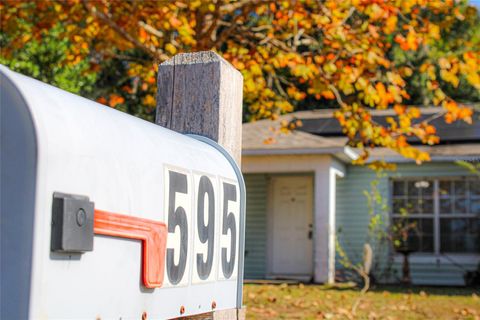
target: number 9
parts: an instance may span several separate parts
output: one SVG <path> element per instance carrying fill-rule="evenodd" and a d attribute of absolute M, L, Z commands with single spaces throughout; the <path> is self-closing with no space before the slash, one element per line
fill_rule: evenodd
<path fill-rule="evenodd" d="M 199 186 L 197 208 L 197 229 L 200 242 L 204 244 L 208 241 L 208 248 L 206 261 L 204 263 L 204 253 L 197 253 L 197 269 L 199 278 L 203 280 L 208 279 L 211 272 L 214 254 L 214 242 L 215 220 L 215 199 L 214 190 L 211 180 L 206 176 L 202 176 L 200 179 Z M 208 196 L 208 224 L 205 226 L 205 196 Z"/>

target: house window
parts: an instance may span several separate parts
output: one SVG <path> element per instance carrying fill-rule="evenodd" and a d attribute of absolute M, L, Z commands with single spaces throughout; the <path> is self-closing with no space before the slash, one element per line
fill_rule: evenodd
<path fill-rule="evenodd" d="M 441 178 L 437 179 L 416 179 L 394 180 L 392 191 L 392 215 L 394 224 L 408 225 L 408 248 L 416 252 L 437 254 L 444 253 L 480 253 L 480 179 L 468 178 Z"/>

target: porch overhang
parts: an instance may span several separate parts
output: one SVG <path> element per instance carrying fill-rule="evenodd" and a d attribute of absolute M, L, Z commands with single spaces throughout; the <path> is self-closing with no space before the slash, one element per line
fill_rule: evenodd
<path fill-rule="evenodd" d="M 316 154 L 312 149 L 278 150 L 273 149 L 263 150 L 243 150 L 242 169 L 243 174 L 255 173 L 270 174 L 290 174 L 310 172 L 314 174 L 314 189 L 313 210 L 314 224 L 313 228 L 314 234 L 314 247 L 313 251 L 314 267 L 313 279 L 317 283 L 333 283 L 335 274 L 335 263 L 336 197 L 336 180 L 347 175 L 346 164 L 358 155 L 346 146 L 341 148 L 326 148 L 318 149 Z"/>

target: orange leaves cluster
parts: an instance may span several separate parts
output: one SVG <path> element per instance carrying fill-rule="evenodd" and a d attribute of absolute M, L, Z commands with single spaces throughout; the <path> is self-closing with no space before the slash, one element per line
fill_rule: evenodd
<path fill-rule="evenodd" d="M 116 106 L 125 102 L 125 99 L 121 96 L 117 94 L 110 94 L 108 97 L 108 99 L 104 97 L 99 97 L 96 101 L 102 104 L 108 105 L 113 108 L 117 107 Z"/>
<path fill-rule="evenodd" d="M 463 81 L 480 91 L 480 50 L 471 44 L 462 52 L 425 59 L 419 66 L 391 58 L 399 50 L 409 55 L 424 54 L 456 23 L 465 19 L 473 9 L 453 0 L 405 0 L 399 1 L 371 0 L 235 1 L 231 0 L 121 1 L 108 0 L 96 1 L 79 0 L 22 2 L 11 0 L 2 0 L 0 4 L 2 12 L 1 28 L 6 32 L 19 34 L 13 45 L 19 46 L 59 22 L 65 26 L 63 36 L 69 38 L 72 44 L 68 61 L 73 64 L 92 57 L 103 59 L 124 57 L 131 83 L 122 87 L 123 96 L 141 95 L 140 102 L 151 110 L 155 103 L 155 76 L 157 64 L 180 52 L 206 50 L 215 50 L 234 65 L 244 76 L 244 96 L 246 119 L 275 118 L 280 114 L 293 111 L 299 106 L 311 108 L 312 101 L 317 101 L 319 107 L 335 103 L 339 109 L 335 114 L 354 147 L 365 148 L 380 146 L 394 149 L 403 155 L 421 161 L 427 160 L 428 156 L 409 145 L 407 138 L 413 136 L 428 144 L 438 143 L 435 128 L 421 120 L 421 109 L 408 107 L 410 96 L 406 86 L 414 74 L 423 74 L 427 102 L 441 107 L 447 122 L 460 120 L 471 121 L 471 110 L 454 102 L 443 89 L 445 84 L 456 88 Z M 370 110 L 393 108 L 397 114 L 385 124 L 376 123 L 370 115 Z M 124 104 L 123 97 L 111 94 L 101 102 L 114 106 Z M 35 17 L 34 27 L 22 29 L 18 21 Z M 91 72 L 97 72 L 98 64 L 93 60 Z M 8 55 L 8 48 L 2 54 Z"/>
<path fill-rule="evenodd" d="M 423 42 L 424 38 L 415 31 L 415 29 L 410 27 L 408 30 L 408 32 L 405 36 L 401 34 L 397 34 L 395 37 L 395 42 L 396 42 L 400 45 L 401 49 L 406 51 L 409 50 L 416 51 Z"/>
<path fill-rule="evenodd" d="M 473 112 L 471 108 L 462 105 L 458 105 L 455 101 L 450 100 L 450 101 L 445 100 L 443 103 L 443 106 L 446 111 L 445 116 L 445 120 L 447 123 L 451 123 L 458 120 L 462 120 L 468 123 L 472 123 L 472 118 Z"/>

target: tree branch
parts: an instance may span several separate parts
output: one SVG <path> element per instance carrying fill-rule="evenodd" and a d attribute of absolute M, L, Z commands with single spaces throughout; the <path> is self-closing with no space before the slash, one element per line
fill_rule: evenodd
<path fill-rule="evenodd" d="M 148 32 L 160 38 L 163 38 L 164 36 L 163 32 L 144 22 L 144 21 L 140 21 L 139 20 L 138 25 L 143 28 Z"/>
<path fill-rule="evenodd" d="M 82 3 L 85 9 L 93 15 L 103 21 L 111 28 L 115 31 L 122 37 L 137 47 L 143 50 L 152 56 L 156 59 L 162 61 L 166 60 L 170 57 L 152 47 L 147 46 L 139 41 L 123 29 L 117 24 L 107 15 L 97 10 L 96 6 L 90 6 L 87 0 L 82 0 Z"/>
<path fill-rule="evenodd" d="M 328 87 L 334 94 L 336 99 L 340 106 L 342 106 L 342 107 L 346 105 L 343 101 L 339 92 L 336 88 L 336 87 L 331 84 L 329 84 Z"/>

